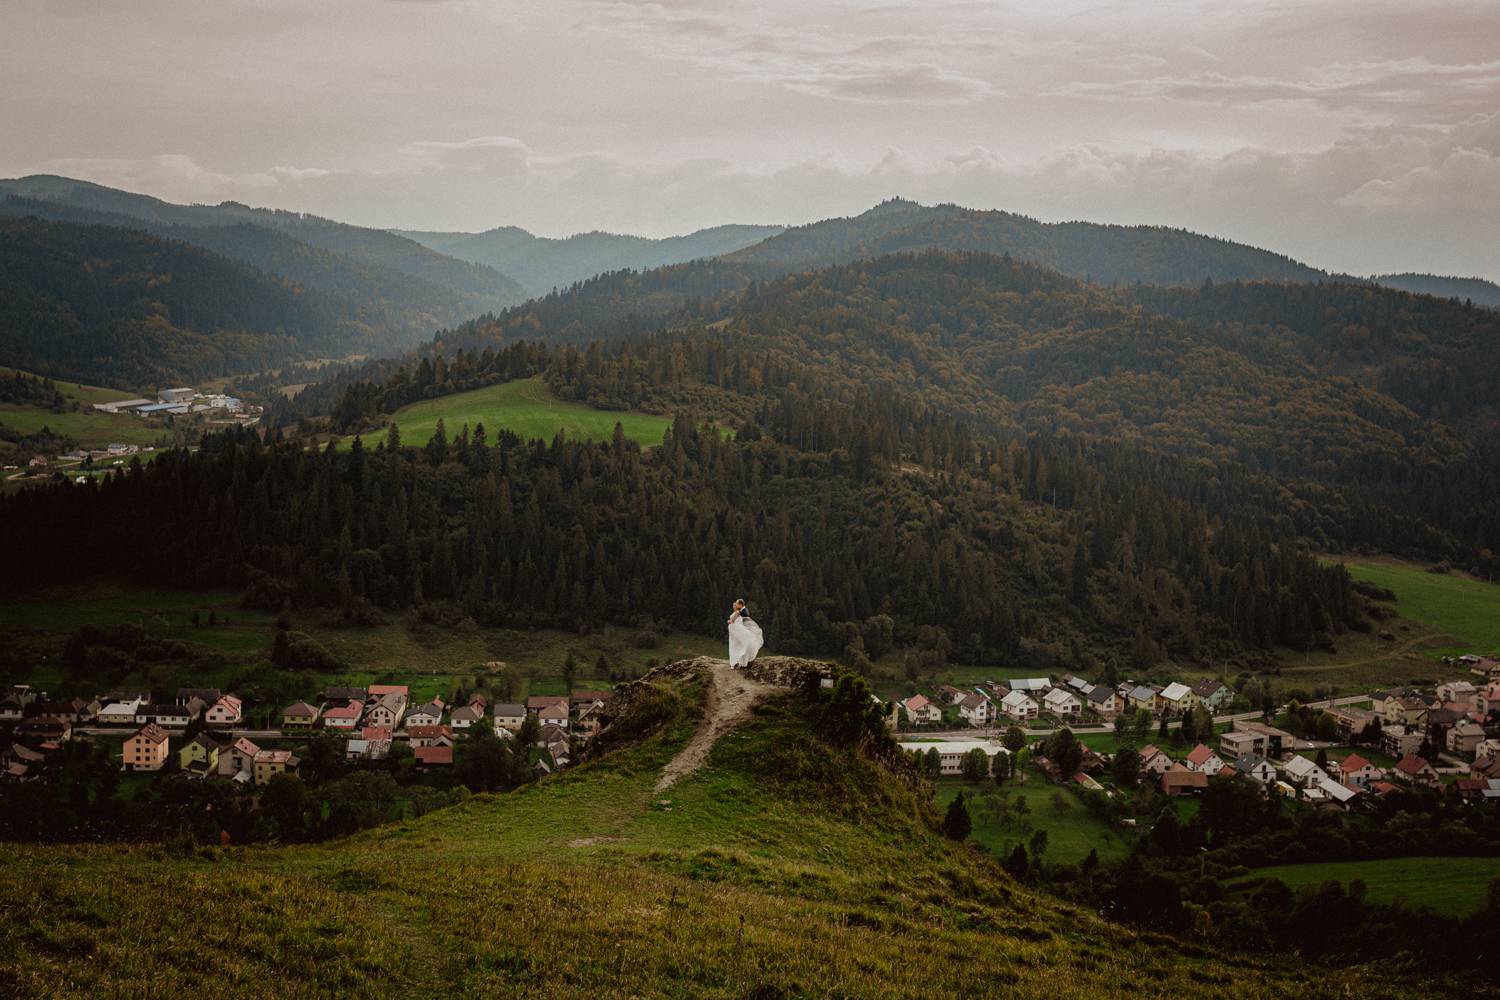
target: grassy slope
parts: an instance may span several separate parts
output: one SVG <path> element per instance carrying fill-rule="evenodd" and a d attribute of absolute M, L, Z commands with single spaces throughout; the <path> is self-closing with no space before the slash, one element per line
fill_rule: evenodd
<path fill-rule="evenodd" d="M 453 809 L 318 848 L 0 848 L 0 897 L 10 902 L 11 946 L 0 959 L 0 977 L 17 997 L 189 995 L 207 982 L 223 997 L 472 995 L 726 997 L 1104 996 L 1330 996 L 1347 985 L 1415 997 L 1418 987 L 1288 968 L 1274 961 L 1225 963 L 1153 935 L 1139 936 L 1017 887 L 989 862 L 933 835 L 921 796 L 851 755 L 817 743 L 793 706 L 759 718 L 719 741 L 705 767 L 660 798 L 651 791 L 656 775 L 691 733 L 697 698 L 693 686 L 658 699 L 667 721 L 646 743 L 507 796 L 479 796 Z"/>
<path fill-rule="evenodd" d="M 1365 881 L 1371 901 L 1390 902 L 1403 895 L 1411 906 L 1426 905 L 1440 912 L 1458 915 L 1473 912 L 1479 905 L 1485 884 L 1497 874 L 1497 862 L 1492 858 L 1436 857 L 1392 859 L 1278 866 L 1255 870 L 1255 877 L 1276 877 L 1293 887 L 1333 879 L 1345 884 L 1357 877 Z"/>
<path fill-rule="evenodd" d="M 1355 579 L 1369 581 L 1394 592 L 1399 600 L 1398 610 L 1404 617 L 1435 625 L 1463 641 L 1463 646 L 1433 651 L 1444 653 L 1491 653 L 1500 648 L 1500 587 L 1475 581 L 1458 575 L 1428 573 L 1417 569 L 1388 565 L 1350 564 L 1346 567 Z"/>
<path fill-rule="evenodd" d="M 101 447 L 109 443 L 152 444 L 161 434 L 160 429 L 147 429 L 142 419 L 131 415 L 103 413 L 92 408 L 94 404 L 116 400 L 140 398 L 135 394 L 56 380 L 56 387 L 67 397 L 78 400 L 83 408 L 78 413 L 55 414 L 48 409 L 14 403 L 0 403 L 0 421 L 27 434 L 34 433 L 46 426 L 56 433 L 72 435 L 84 446 Z M 16 370 L 0 366 L 0 377 L 12 378 Z"/>
<path fill-rule="evenodd" d="M 540 379 L 509 382 L 405 406 L 394 415 L 404 444 L 425 444 L 434 433 L 438 419 L 443 419 L 450 442 L 464 425 L 483 423 L 493 443 L 496 431 L 507 428 L 526 440 L 540 438 L 550 441 L 562 428 L 570 439 L 611 440 L 616 422 L 623 423 L 625 435 L 645 446 L 660 444 L 671 421 L 661 417 L 596 410 L 581 404 L 553 399 Z"/>

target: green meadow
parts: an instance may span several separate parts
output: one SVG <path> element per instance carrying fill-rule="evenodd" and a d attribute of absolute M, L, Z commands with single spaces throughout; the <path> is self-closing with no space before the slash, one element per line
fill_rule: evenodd
<path fill-rule="evenodd" d="M 1362 879 L 1368 888 L 1368 898 L 1374 902 L 1389 903 L 1403 896 L 1411 907 L 1426 905 L 1439 912 L 1456 915 L 1469 914 L 1479 907 L 1486 883 L 1500 874 L 1500 859 L 1460 857 L 1406 857 L 1392 859 L 1277 866 L 1255 870 L 1254 876 L 1276 878 L 1295 888 L 1332 879 L 1346 885 L 1355 878 Z"/>
<path fill-rule="evenodd" d="M 526 440 L 540 438 L 550 442 L 561 430 L 569 439 L 610 441 L 617 422 L 623 425 L 625 436 L 645 446 L 660 444 L 671 422 L 669 418 L 598 410 L 552 397 L 542 380 L 527 378 L 412 404 L 401 409 L 392 418 L 399 428 L 403 445 L 424 444 L 432 437 L 440 418 L 451 441 L 466 423 L 471 429 L 482 422 L 492 443 L 497 430 L 506 429 Z"/>
<path fill-rule="evenodd" d="M 1368 581 L 1396 593 L 1399 600 L 1398 609 L 1404 617 L 1437 626 L 1464 642 L 1461 646 L 1431 651 L 1437 654 L 1472 653 L 1491 653 L 1500 648 L 1500 586 L 1479 582 L 1454 574 L 1436 574 L 1403 567 L 1362 564 L 1346 564 L 1346 568 L 1355 579 Z"/>
<path fill-rule="evenodd" d="M 973 824 L 970 839 L 986 848 L 995 856 L 1002 859 L 1010 853 L 1016 843 L 1027 841 L 1031 834 L 1023 835 L 1013 821 L 999 820 L 987 805 L 991 798 L 1002 798 L 1013 805 L 1024 799 L 1029 809 L 1028 819 L 1034 828 L 1048 831 L 1047 855 L 1050 861 L 1066 863 L 1081 861 L 1093 849 L 1103 861 L 1129 854 L 1129 841 L 1112 831 L 1105 822 L 1089 814 L 1079 799 L 1060 787 L 1030 776 L 1022 783 L 1008 782 L 997 796 L 986 795 L 984 786 L 969 786 L 957 779 L 942 779 L 937 786 L 936 803 L 939 812 L 945 812 L 955 796 L 964 790 L 977 793 L 968 802 Z M 1067 807 L 1061 812 L 1054 806 L 1055 797 Z"/>

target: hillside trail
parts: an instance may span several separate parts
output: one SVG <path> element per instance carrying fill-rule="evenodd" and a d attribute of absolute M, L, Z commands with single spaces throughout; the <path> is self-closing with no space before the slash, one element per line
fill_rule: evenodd
<path fill-rule="evenodd" d="M 654 789 L 657 794 L 666 791 L 678 778 L 693 772 L 703 765 L 711 748 L 720 736 L 749 718 L 756 701 L 782 688 L 753 679 L 743 671 L 732 669 L 728 661 L 701 657 L 696 662 L 708 668 L 705 672 L 710 681 L 706 693 L 704 718 L 688 743 L 673 760 L 668 763 Z"/>

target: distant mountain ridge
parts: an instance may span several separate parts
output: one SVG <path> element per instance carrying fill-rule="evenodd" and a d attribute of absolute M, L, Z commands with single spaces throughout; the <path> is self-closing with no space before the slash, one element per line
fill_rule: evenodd
<path fill-rule="evenodd" d="M 895 198 L 857 217 L 828 220 L 788 231 L 725 257 L 736 262 L 794 262 L 819 267 L 895 252 L 918 252 L 931 249 L 1008 254 L 1078 278 L 1104 284 L 1197 285 L 1206 280 L 1265 280 L 1289 282 L 1324 281 L 1334 276 L 1273 252 L 1183 230 L 1154 226 L 1118 226 L 1084 222 L 1044 223 L 1010 212 L 966 209 L 955 205 L 925 206 Z"/>
<path fill-rule="evenodd" d="M 1372 283 L 1420 294 L 1471 301 L 1475 304 L 1493 308 L 1500 308 L 1500 285 L 1484 279 L 1437 276 L 1429 274 L 1405 273 L 1376 276 L 1369 279 Z"/>
<path fill-rule="evenodd" d="M 0 181 L 0 194 L 138 219 L 152 224 L 184 227 L 172 237 L 188 242 L 198 242 L 190 229 L 248 224 L 282 232 L 314 246 L 330 250 L 365 264 L 380 266 L 443 287 L 458 296 L 464 318 L 516 305 L 527 297 L 519 284 L 492 268 L 451 257 L 384 230 L 370 229 L 287 211 L 253 208 L 231 201 L 216 206 L 176 204 L 91 183 L 49 175 L 36 175 Z"/>
<path fill-rule="evenodd" d="M 451 289 L 379 264 L 367 263 L 304 241 L 282 230 L 241 222 L 227 225 L 195 226 L 153 222 L 137 217 L 83 208 L 66 203 L 9 196 L 0 197 L 0 215 L 117 228 L 146 233 L 202 248 L 328 294 L 381 314 L 370 318 L 381 332 L 407 336 L 413 343 L 430 335 L 439 328 L 456 326 L 474 315 L 469 298 Z"/>
<path fill-rule="evenodd" d="M 341 357 L 353 351 L 378 352 L 404 350 L 411 339 L 376 328 L 380 316 L 341 298 L 304 288 L 219 254 L 137 230 L 0 216 L 0 363 L 48 375 L 85 380 L 94 384 L 143 389 L 277 367 L 301 358 Z"/>
<path fill-rule="evenodd" d="M 535 298 L 603 273 L 626 269 L 640 271 L 729 253 L 753 245 L 784 231 L 784 227 L 759 225 L 723 225 L 680 236 L 657 239 L 595 231 L 558 239 L 539 237 L 515 226 L 501 227 L 480 233 L 391 231 L 441 253 L 494 268 L 516 279 Z"/>

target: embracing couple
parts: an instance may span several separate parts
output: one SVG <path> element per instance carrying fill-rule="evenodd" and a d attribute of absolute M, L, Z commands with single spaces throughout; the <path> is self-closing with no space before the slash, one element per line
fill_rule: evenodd
<path fill-rule="evenodd" d="M 734 604 L 732 614 L 728 621 L 729 660 L 733 669 L 738 669 L 747 665 L 754 660 L 764 641 L 761 629 L 747 614 L 746 605 L 743 599 L 737 599 Z"/>

